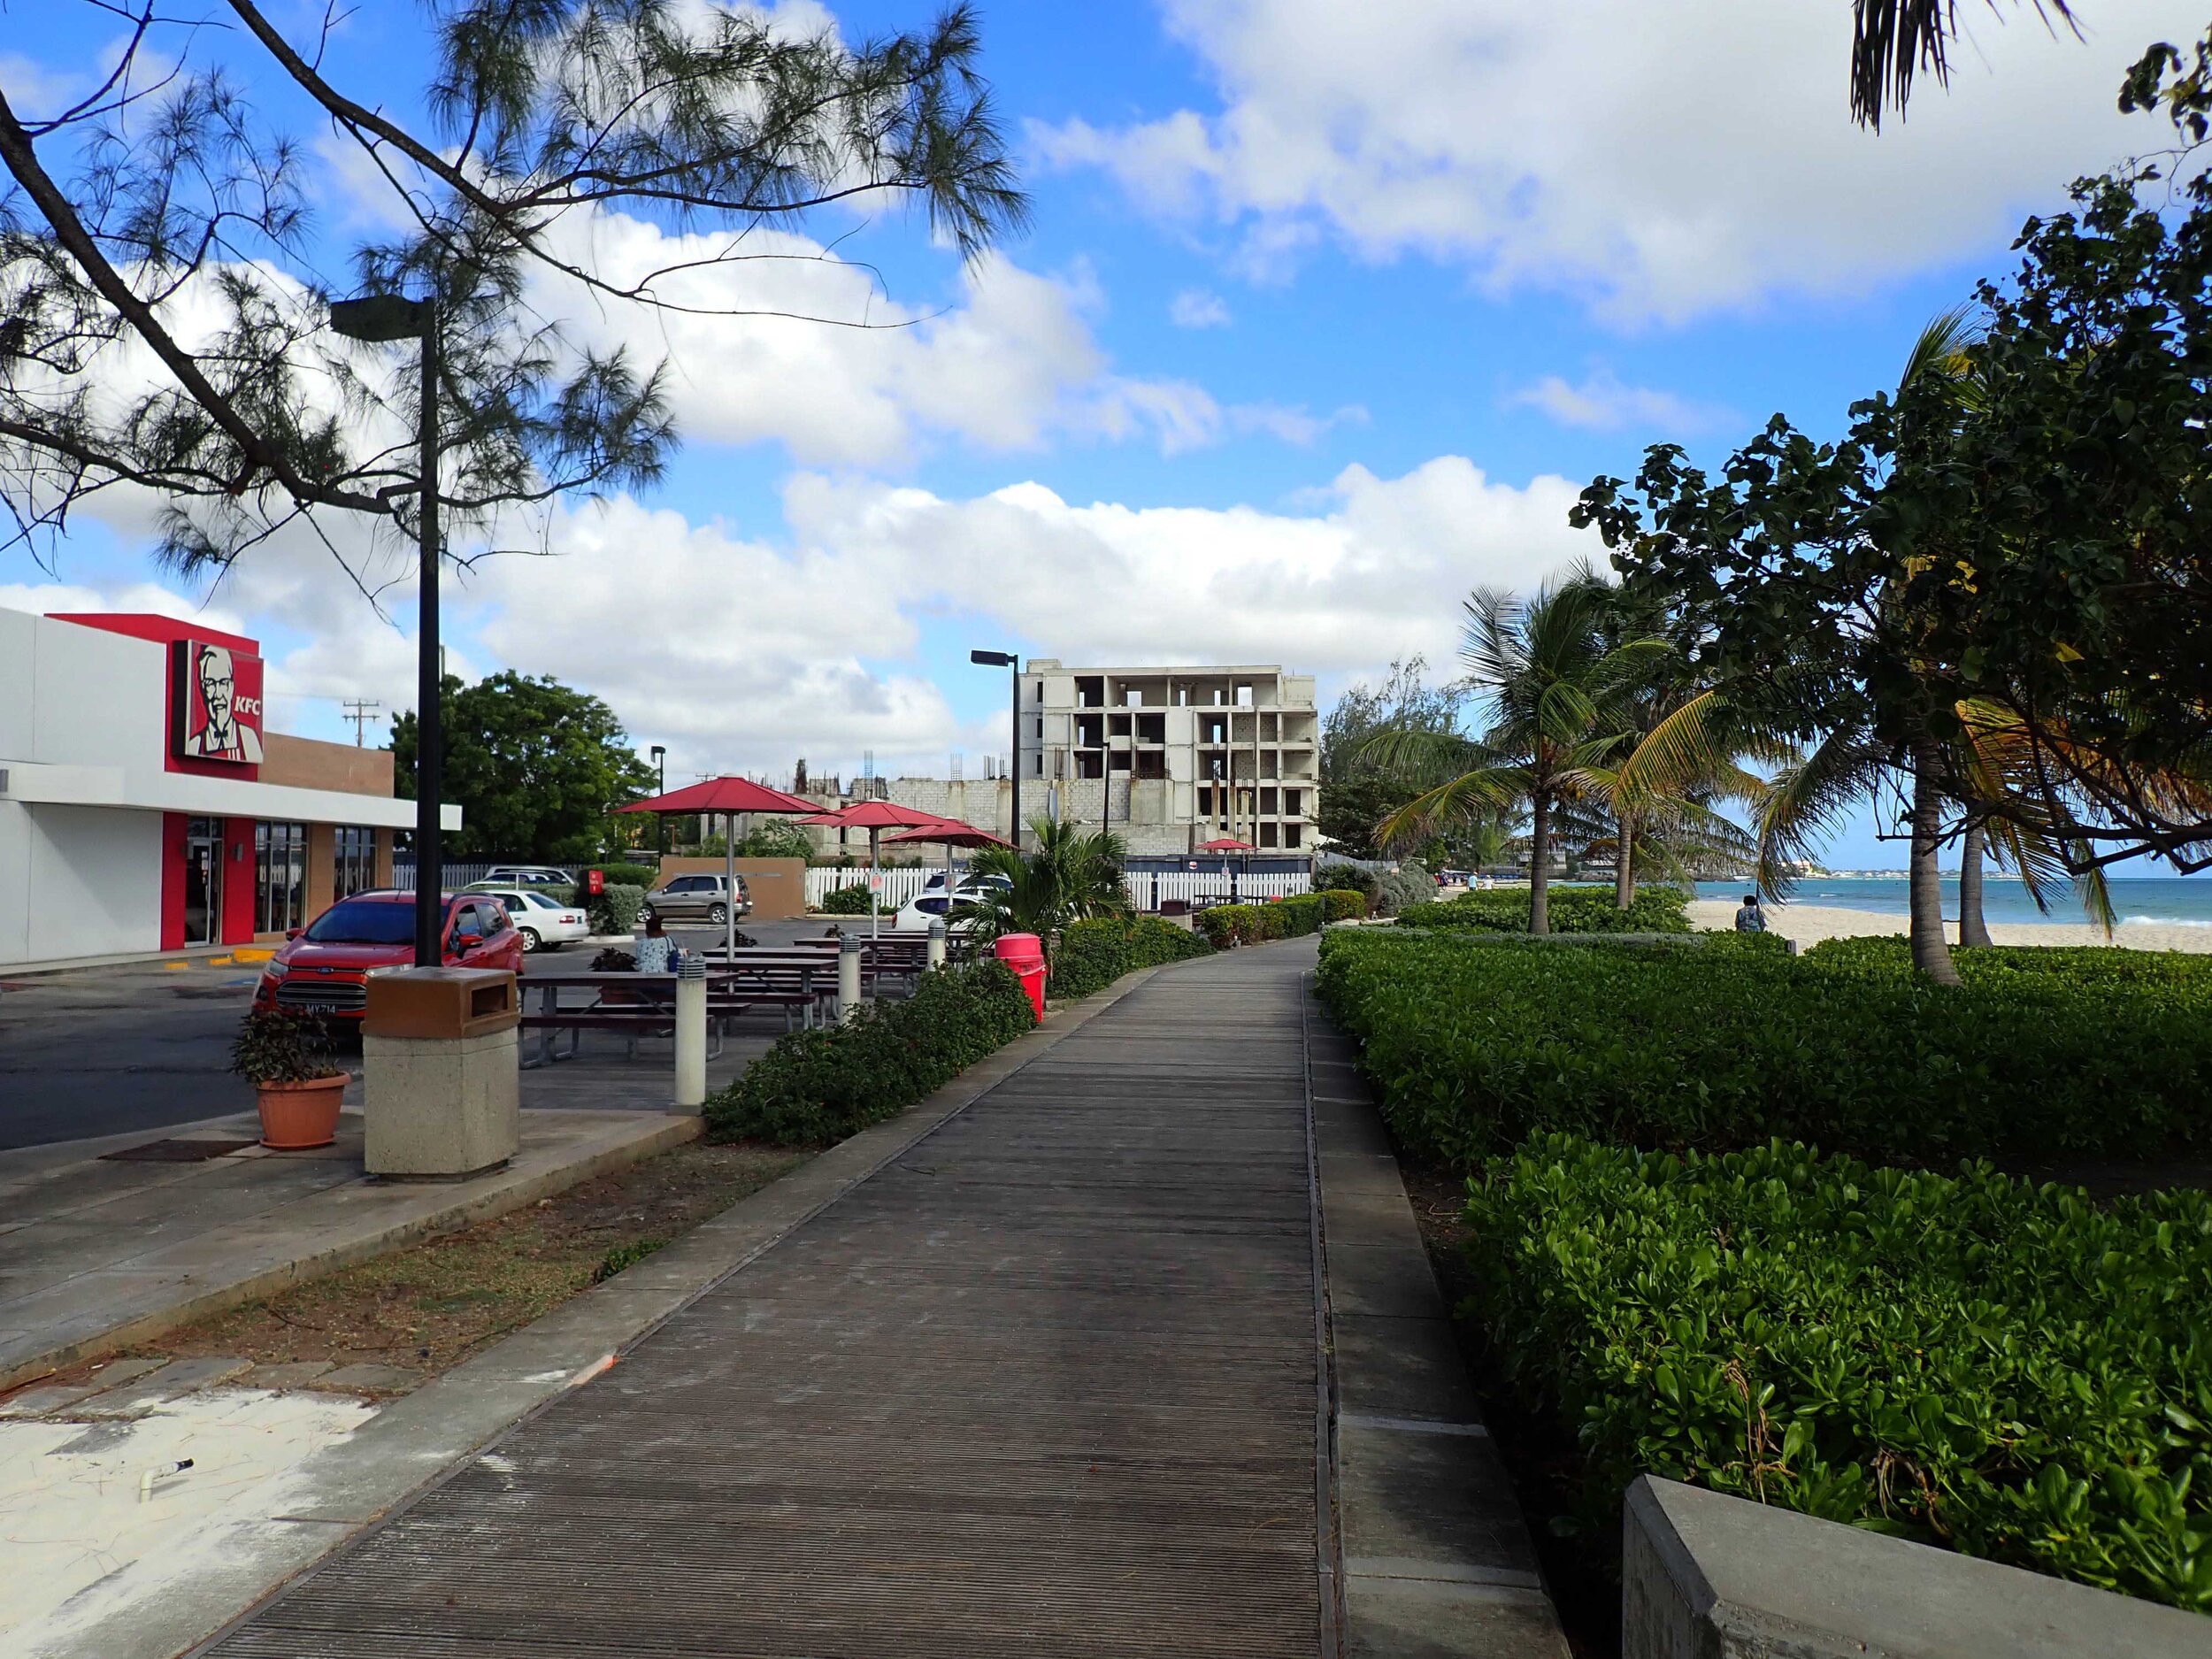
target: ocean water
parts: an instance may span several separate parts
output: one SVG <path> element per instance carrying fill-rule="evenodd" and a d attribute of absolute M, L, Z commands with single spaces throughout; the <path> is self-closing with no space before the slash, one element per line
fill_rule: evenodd
<path fill-rule="evenodd" d="M 2108 879 L 2113 907 L 2120 921 L 2212 927 L 2212 878 L 2115 877 Z M 1908 881 L 1901 872 L 1893 877 L 1809 877 L 1794 884 L 1790 902 L 1905 915 L 1909 913 Z M 1984 917 L 1991 923 L 2080 923 L 2088 919 L 2076 896 L 2054 898 L 2049 914 L 2041 913 L 2016 877 L 1992 871 L 1985 878 Z M 1749 889 L 1741 882 L 1701 881 L 1696 886 L 1700 898 L 1736 899 Z M 1946 918 L 1956 919 L 1957 881 L 1948 875 L 1942 880 Z"/>

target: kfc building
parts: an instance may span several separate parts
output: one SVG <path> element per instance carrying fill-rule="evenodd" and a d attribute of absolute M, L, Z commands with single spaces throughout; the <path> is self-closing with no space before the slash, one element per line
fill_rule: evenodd
<path fill-rule="evenodd" d="M 395 832 L 413 827 L 414 803 L 395 797 L 391 753 L 283 735 L 265 729 L 264 665 L 255 640 L 148 613 L 36 616 L 0 609 L 0 967 L 276 941 L 351 891 L 389 883 Z M 446 826 L 458 827 L 458 809 L 446 807 Z"/>

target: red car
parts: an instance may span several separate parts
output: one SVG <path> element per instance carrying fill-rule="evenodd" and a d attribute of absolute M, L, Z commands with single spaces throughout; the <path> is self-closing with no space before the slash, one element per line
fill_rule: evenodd
<path fill-rule="evenodd" d="M 303 930 L 294 934 L 265 967 L 253 1000 L 257 1010 L 277 1006 L 318 1010 L 339 1019 L 359 1020 L 365 1011 L 365 976 L 373 968 L 411 965 L 414 959 L 415 895 L 405 891 L 359 892 L 335 903 Z M 446 896 L 442 936 L 444 964 L 521 971 L 524 943 L 501 902 L 489 895 L 462 893 Z"/>

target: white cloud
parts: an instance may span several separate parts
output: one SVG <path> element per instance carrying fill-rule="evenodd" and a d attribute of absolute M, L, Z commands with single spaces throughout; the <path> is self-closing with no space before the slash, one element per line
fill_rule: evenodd
<path fill-rule="evenodd" d="M 1226 303 L 1217 295 L 1207 290 L 1190 288 L 1179 291 L 1173 296 L 1169 308 L 1170 321 L 1177 327 L 1194 330 L 1230 326 L 1233 319 Z"/>
<path fill-rule="evenodd" d="M 496 556 L 446 579 L 444 626 L 453 671 L 469 679 L 502 669 L 552 675 L 606 698 L 639 743 L 667 743 L 671 780 L 712 769 L 780 773 L 802 756 L 818 771 L 849 770 L 872 749 L 880 770 L 942 772 L 949 751 L 1002 752 L 1003 734 L 991 719 L 964 724 L 918 662 L 924 618 L 955 611 L 979 616 L 1002 636 L 1071 662 L 1276 662 L 1333 679 L 1366 672 L 1416 650 L 1445 664 L 1457 643 L 1461 601 L 1477 582 L 1527 588 L 1595 544 L 1564 521 L 1578 487 L 1552 475 L 1517 487 L 1493 480 L 1466 458 L 1443 456 L 1394 479 L 1351 465 L 1292 509 L 1215 509 L 1071 503 L 1034 481 L 961 500 L 912 488 L 802 473 L 786 487 L 786 534 L 774 543 L 623 499 L 555 514 L 548 557 Z M 390 586 L 380 620 L 320 547 L 294 534 L 242 559 L 207 618 L 269 643 L 279 726 L 296 730 L 308 698 L 371 697 L 393 712 L 414 704 L 413 592 L 397 550 L 369 561 Z M 146 609 L 194 614 L 192 601 L 150 586 L 85 586 L 0 589 L 0 603 L 20 609 Z"/>
<path fill-rule="evenodd" d="M 2195 39 L 2203 12 L 2183 0 L 2148 0 L 2085 24 L 2087 43 L 2044 29 L 2027 11 L 1972 15 L 1948 91 L 1924 80 L 1907 119 L 1876 137 L 1852 126 L 1845 103 L 1850 8 L 1839 1 L 1717 0 L 1694 7 L 1596 0 L 1535 7 L 1496 0 L 1163 0 L 1169 29 L 1201 57 L 1220 87 L 1220 107 L 1117 128 L 1076 122 L 1032 131 L 1032 149 L 1048 165 L 1106 168 L 1140 204 L 1173 220 L 1230 232 L 1235 264 L 1253 276 L 1283 276 L 1324 235 L 1372 260 L 1412 254 L 1466 265 L 1494 290 L 1534 287 L 1573 292 L 1617 323 L 1675 319 L 1786 294 L 1848 293 L 2001 242 L 2026 211 L 2058 202 L 2070 179 L 2161 141 L 2157 125 L 2114 111 L 2118 78 L 2152 38 Z"/>
<path fill-rule="evenodd" d="M 1732 425 L 1736 418 L 1724 407 L 1697 403 L 1665 390 L 1624 384 L 1609 370 L 1596 369 L 1576 384 L 1555 373 L 1507 396 L 1507 407 L 1536 408 L 1560 425 L 1586 430 L 1648 429 L 1673 435 L 1685 435 Z"/>

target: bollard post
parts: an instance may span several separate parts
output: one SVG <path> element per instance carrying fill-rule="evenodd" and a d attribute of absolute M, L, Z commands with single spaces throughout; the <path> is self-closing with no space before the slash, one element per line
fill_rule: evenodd
<path fill-rule="evenodd" d="M 699 1112 L 706 1099 L 707 1002 L 706 964 L 703 957 L 685 956 L 678 968 L 676 986 L 674 1109 L 680 1112 Z"/>
<path fill-rule="evenodd" d="M 926 967 L 933 972 L 944 967 L 947 956 L 948 928 L 942 918 L 933 918 L 929 926 L 926 957 Z"/>
<path fill-rule="evenodd" d="M 841 1021 L 849 1021 L 857 1013 L 861 1001 L 861 987 L 862 946 L 857 935 L 847 935 L 841 939 L 839 953 L 839 1017 Z"/>

